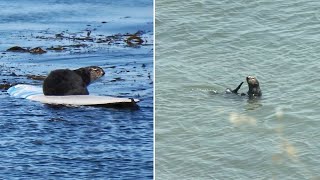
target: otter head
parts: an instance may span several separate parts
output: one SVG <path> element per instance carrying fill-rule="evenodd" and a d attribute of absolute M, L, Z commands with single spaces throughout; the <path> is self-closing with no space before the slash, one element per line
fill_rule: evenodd
<path fill-rule="evenodd" d="M 253 76 L 247 76 L 246 78 L 248 85 L 253 87 L 254 86 L 259 86 L 259 83 L 257 79 Z"/>
<path fill-rule="evenodd" d="M 92 82 L 98 79 L 103 76 L 104 76 L 105 73 L 103 69 L 97 66 L 88 66 L 90 67 L 85 67 L 89 70 L 90 76 L 90 82 Z"/>
<path fill-rule="evenodd" d="M 262 94 L 259 84 L 259 81 L 253 76 L 248 76 L 246 79 L 249 87 L 248 94 L 250 96 L 261 96 Z"/>
<path fill-rule="evenodd" d="M 85 67 L 74 70 L 74 72 L 75 72 L 81 76 L 85 84 L 88 85 L 101 77 L 105 74 L 104 70 L 101 68 L 97 66 L 88 66 L 90 67 Z"/>

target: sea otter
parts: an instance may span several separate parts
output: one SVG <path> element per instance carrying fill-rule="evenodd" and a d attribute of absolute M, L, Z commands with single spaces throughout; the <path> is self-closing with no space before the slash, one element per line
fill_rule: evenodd
<path fill-rule="evenodd" d="M 90 67 L 85 67 L 74 70 L 66 69 L 61 69 L 55 70 L 50 72 L 46 79 L 44 80 L 43 87 L 43 91 L 44 95 L 51 96 L 77 95 L 88 95 L 89 93 L 87 87 L 89 84 L 103 76 L 105 73 L 103 69 L 97 66 L 88 66 Z"/>
<path fill-rule="evenodd" d="M 226 89 L 225 93 L 230 94 L 232 93 L 235 94 L 239 95 L 244 96 L 248 95 L 250 99 L 251 98 L 254 97 L 258 97 L 262 96 L 262 92 L 259 85 L 259 81 L 253 76 L 248 76 L 247 75 L 246 80 L 248 84 L 249 89 L 247 93 L 248 94 L 242 93 L 238 93 L 238 91 L 241 87 L 243 83 L 242 81 L 237 88 L 233 90 L 229 88 Z"/>
<path fill-rule="evenodd" d="M 248 92 L 247 93 L 249 97 L 258 97 L 262 96 L 262 92 L 259 85 L 259 82 L 255 77 L 251 76 L 247 76 L 246 78 L 249 88 Z"/>

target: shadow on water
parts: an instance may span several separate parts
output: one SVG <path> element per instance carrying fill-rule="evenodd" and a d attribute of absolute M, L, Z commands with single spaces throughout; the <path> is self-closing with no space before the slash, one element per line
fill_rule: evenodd
<path fill-rule="evenodd" d="M 93 107 L 113 109 L 119 109 L 135 111 L 140 110 L 140 108 L 138 104 L 133 102 L 130 102 L 126 103 L 121 103 L 103 104 L 95 105 L 81 106 L 84 107 Z M 74 109 L 81 107 L 79 106 L 69 105 L 51 104 L 45 104 L 46 107 L 49 108 L 57 110 L 62 110 L 66 108 L 76 108 Z"/>

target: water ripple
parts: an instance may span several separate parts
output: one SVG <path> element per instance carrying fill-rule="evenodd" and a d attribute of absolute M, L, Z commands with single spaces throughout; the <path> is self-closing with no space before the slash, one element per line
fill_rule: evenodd
<path fill-rule="evenodd" d="M 197 1 L 169 1 L 157 2 L 156 20 L 162 23 L 156 24 L 157 49 L 156 64 L 156 168 L 157 179 L 284 179 L 288 178 L 307 179 L 316 178 L 319 168 L 315 165 L 319 162 L 316 157 L 319 156 L 317 122 L 319 118 L 319 84 L 317 72 L 319 51 L 318 32 L 319 21 L 318 2 L 297 0 L 291 1 L 278 0 L 273 2 L 263 0 L 255 1 Z M 263 93 L 262 99 L 254 102 L 242 97 L 227 96 L 223 93 L 225 88 L 235 87 L 249 75 L 254 75 L 259 79 Z M 246 92 L 248 87 L 245 83 L 239 91 Z M 210 88 L 216 93 L 209 92 Z"/>

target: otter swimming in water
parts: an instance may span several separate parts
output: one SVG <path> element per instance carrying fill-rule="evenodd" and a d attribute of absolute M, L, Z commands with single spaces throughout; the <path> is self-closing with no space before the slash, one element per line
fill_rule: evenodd
<path fill-rule="evenodd" d="M 247 93 L 248 94 L 242 93 L 238 93 L 238 92 L 241 87 L 243 83 L 242 81 L 240 84 L 237 88 L 233 90 L 229 88 L 226 89 L 225 93 L 230 94 L 232 93 L 235 94 L 239 95 L 244 96 L 248 95 L 250 98 L 253 97 L 258 97 L 262 96 L 262 92 L 259 85 L 259 81 L 253 76 L 248 76 L 247 75 L 246 80 L 248 84 L 249 89 Z"/>
<path fill-rule="evenodd" d="M 89 93 L 87 89 L 87 86 L 104 75 L 105 73 L 103 69 L 97 66 L 88 66 L 90 67 L 85 67 L 74 70 L 66 69 L 61 69 L 55 70 L 50 72 L 46 79 L 44 80 L 43 87 L 43 91 L 44 95 L 52 96 L 75 95 L 88 95 Z"/>
<path fill-rule="evenodd" d="M 247 93 L 249 97 L 258 97 L 262 96 L 262 92 L 259 85 L 259 81 L 253 76 L 247 76 L 246 80 L 248 84 L 249 88 L 248 92 Z"/>

